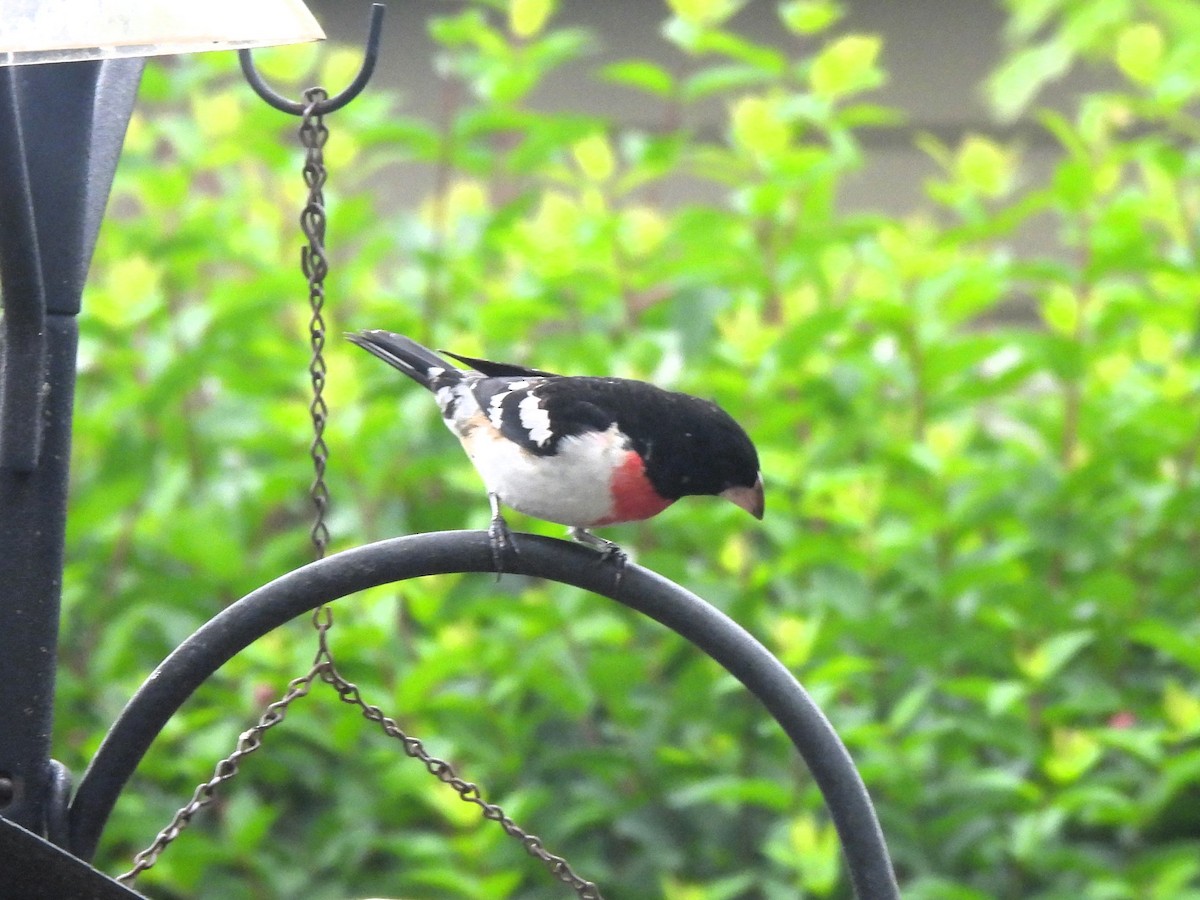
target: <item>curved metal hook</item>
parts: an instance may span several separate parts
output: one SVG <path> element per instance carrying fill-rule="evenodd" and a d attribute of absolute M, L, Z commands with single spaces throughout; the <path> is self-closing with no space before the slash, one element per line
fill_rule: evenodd
<path fill-rule="evenodd" d="M 339 94 L 317 104 L 314 113 L 319 116 L 331 113 L 341 108 L 357 97 L 365 87 L 373 73 L 378 56 L 382 23 L 385 7 L 383 3 L 375 2 L 371 8 L 367 41 L 362 66 L 350 85 Z M 246 79 L 258 96 L 275 109 L 296 116 L 303 116 L 309 103 L 289 100 L 276 92 L 266 84 L 255 67 L 249 49 L 238 50 L 241 68 Z"/>

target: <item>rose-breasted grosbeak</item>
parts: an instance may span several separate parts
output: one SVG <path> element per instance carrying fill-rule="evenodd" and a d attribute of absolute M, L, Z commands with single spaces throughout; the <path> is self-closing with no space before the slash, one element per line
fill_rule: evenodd
<path fill-rule="evenodd" d="M 763 487 L 756 449 L 744 430 L 716 404 L 682 393 L 670 392 L 644 382 L 620 378 L 563 376 L 534 369 L 441 352 L 472 368 L 465 371 L 407 337 L 380 329 L 346 335 L 349 340 L 403 372 L 434 394 L 447 427 L 457 436 L 484 481 L 491 502 L 493 554 L 500 569 L 500 550 L 510 543 L 500 503 L 535 517 L 569 526 L 571 536 L 610 555 L 619 554 L 617 545 L 588 533 L 587 528 L 651 518 L 685 495 L 721 495 L 761 520 L 764 509 Z"/>

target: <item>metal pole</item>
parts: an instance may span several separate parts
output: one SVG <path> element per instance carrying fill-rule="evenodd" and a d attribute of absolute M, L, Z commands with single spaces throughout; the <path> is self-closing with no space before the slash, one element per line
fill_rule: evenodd
<path fill-rule="evenodd" d="M 47 832 L 50 797 L 64 798 L 50 754 L 77 334 L 82 290 L 140 76 L 142 61 L 135 59 L 0 68 L 0 289 L 4 312 L 0 325 L 0 816 L 39 835 Z"/>

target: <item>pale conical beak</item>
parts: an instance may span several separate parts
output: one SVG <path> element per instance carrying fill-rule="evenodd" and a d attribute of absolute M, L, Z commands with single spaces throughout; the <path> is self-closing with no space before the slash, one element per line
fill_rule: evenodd
<path fill-rule="evenodd" d="M 761 473 L 752 487 L 740 486 L 735 486 L 722 491 L 719 495 L 745 510 L 757 519 L 762 520 L 764 513 L 764 492 Z"/>

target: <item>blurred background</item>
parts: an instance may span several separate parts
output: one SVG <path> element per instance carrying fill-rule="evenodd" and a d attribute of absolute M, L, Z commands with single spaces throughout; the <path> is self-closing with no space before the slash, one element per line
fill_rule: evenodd
<path fill-rule="evenodd" d="M 329 119 L 328 440 L 334 550 L 409 532 L 486 527 L 489 511 L 477 478 L 425 394 L 335 335 L 383 327 L 439 347 L 563 372 L 633 376 L 719 400 L 757 441 L 767 482 L 767 516 L 760 525 L 727 504 L 684 501 L 649 523 L 607 530 L 638 561 L 704 596 L 756 634 L 817 698 L 862 767 L 908 898 L 1200 898 L 1200 240 L 1200 4 L 1187 0 L 1008 0 L 1002 3 L 478 0 L 390 3 L 379 75 L 365 94 Z M 144 78 L 83 307 L 56 748 L 81 771 L 108 723 L 163 655 L 224 606 L 309 559 L 309 307 L 299 267 L 302 154 L 294 121 L 262 105 L 242 81 L 230 53 L 152 62 Z M 850 888 L 822 801 L 791 746 L 737 683 L 661 628 L 597 597 L 531 579 L 449 576 L 373 590 L 336 604 L 332 648 L 348 679 L 611 897 L 697 898 L 848 897 Z M 155 898 L 553 897 L 565 891 L 513 841 L 328 691 L 302 701 L 138 886 Z M 118 808 L 101 847 L 101 866 L 122 871 L 315 652 L 304 620 L 257 642 L 200 691 L 158 740 Z M 358 67 L 366 4 L 313 4 L 334 45 L 255 53 L 267 80 L 295 96 L 314 82 L 338 91 Z M 557 535 L 559 528 L 514 516 L 512 527 Z"/>
<path fill-rule="evenodd" d="M 871 98 L 905 112 L 906 129 L 871 129 L 860 138 L 868 151 L 865 167 L 846 181 L 844 200 L 851 207 L 903 212 L 921 200 L 921 181 L 933 171 L 929 160 L 913 143 L 912 133 L 931 133 L 952 144 L 971 131 L 1008 138 L 1019 137 L 1031 166 L 1044 166 L 1055 153 L 1055 144 L 1026 108 L 1000 121 L 989 105 L 983 83 L 1004 57 L 1006 14 L 1003 4 L 986 0 L 916 0 L 901 4 L 878 0 L 857 0 L 844 4 L 844 27 L 885 37 L 880 59 L 889 76 Z M 672 48 L 661 39 L 661 6 L 655 2 L 564 0 L 557 5 L 556 23 L 589 29 L 595 39 L 585 60 L 564 64 L 550 80 L 538 85 L 534 97 L 539 108 L 595 113 L 627 127 L 655 130 L 662 127 L 662 110 L 650 97 L 625 92 L 596 90 L 590 74 L 598 64 L 636 56 L 672 66 Z M 433 120 L 455 87 L 438 79 L 435 46 L 426 27 L 427 20 L 445 10 L 442 0 L 388 3 L 388 52 L 380 59 L 378 82 L 402 92 L 406 108 Z M 795 38 L 781 25 L 771 2 L 744 3 L 728 21 L 738 32 L 764 45 L 791 52 Z M 1040 105 L 1062 108 L 1081 91 L 1111 87 L 1116 81 L 1101 66 L 1077 66 L 1045 85 L 1037 98 Z M 330 0 L 315 0 L 309 5 L 331 39 L 351 44 L 362 41 L 367 13 L 356 5 Z M 713 101 L 695 110 L 697 125 L 717 133 L 722 126 L 722 104 Z M 399 192 L 428 187 L 419 180 L 393 186 Z"/>

